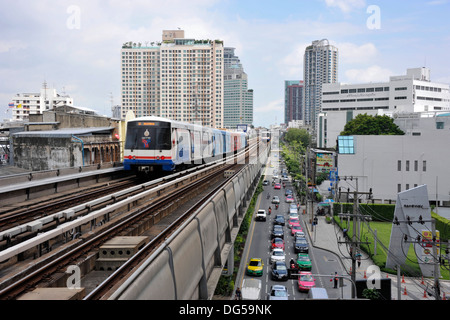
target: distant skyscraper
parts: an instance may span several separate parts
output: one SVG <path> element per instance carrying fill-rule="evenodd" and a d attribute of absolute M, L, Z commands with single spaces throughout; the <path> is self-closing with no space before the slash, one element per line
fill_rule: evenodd
<path fill-rule="evenodd" d="M 285 83 L 285 119 L 284 121 L 286 125 L 293 120 L 303 120 L 303 81 L 299 80 L 286 80 Z"/>
<path fill-rule="evenodd" d="M 223 127 L 228 128 L 235 129 L 238 124 L 244 124 L 251 125 L 253 122 L 253 90 L 248 90 L 248 76 L 244 71 L 239 59 L 234 52 L 235 48 L 226 47 L 224 50 L 224 102 L 224 118 Z"/>
<path fill-rule="evenodd" d="M 304 56 L 304 100 L 303 119 L 306 125 L 311 125 L 315 131 L 317 124 L 317 117 L 321 110 L 322 86 L 323 83 L 336 83 L 338 78 L 338 49 L 334 46 L 329 44 L 327 39 L 313 41 L 311 45 L 306 48 Z"/>
<path fill-rule="evenodd" d="M 121 85 L 122 103 L 122 119 L 130 109 L 138 116 L 154 115 L 191 123 L 199 122 L 203 125 L 213 127 L 223 127 L 223 83 L 224 73 L 223 42 L 218 40 L 197 40 L 184 37 L 184 30 L 163 30 L 162 42 L 146 44 L 128 42 L 122 46 L 121 55 L 122 81 Z"/>

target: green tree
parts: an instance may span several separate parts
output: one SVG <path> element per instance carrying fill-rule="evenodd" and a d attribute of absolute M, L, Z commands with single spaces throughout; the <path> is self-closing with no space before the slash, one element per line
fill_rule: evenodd
<path fill-rule="evenodd" d="M 303 147 L 305 147 L 309 146 L 311 140 L 310 135 L 307 130 L 303 129 L 291 128 L 289 128 L 285 136 L 285 140 L 289 143 L 291 143 L 295 141 L 301 143 Z"/>
<path fill-rule="evenodd" d="M 386 115 L 377 115 L 373 116 L 365 114 L 360 114 L 346 124 L 343 131 L 339 135 L 404 135 L 404 132 L 394 123 L 394 119 Z"/>

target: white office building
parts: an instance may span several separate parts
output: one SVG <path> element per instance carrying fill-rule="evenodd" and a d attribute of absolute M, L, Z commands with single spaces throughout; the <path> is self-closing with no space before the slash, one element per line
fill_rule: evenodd
<path fill-rule="evenodd" d="M 54 88 L 48 88 L 45 82 L 43 88 L 38 92 L 19 93 L 12 97 L 11 100 L 10 106 L 12 113 L 11 121 L 28 121 L 30 114 L 40 114 L 47 110 L 51 110 L 57 107 L 66 105 L 69 106 L 73 106 L 73 98 L 65 94 L 58 94 Z"/>
<path fill-rule="evenodd" d="M 450 86 L 446 84 L 431 82 L 430 77 L 430 70 L 426 68 L 407 69 L 407 75 L 397 76 L 391 76 L 389 82 L 358 84 L 343 84 L 339 83 L 323 84 L 322 89 L 322 109 L 318 118 L 317 137 L 317 147 L 332 148 L 336 146 L 336 140 L 346 123 L 358 115 L 366 113 L 370 115 L 383 114 L 396 114 L 416 112 L 421 113 L 433 113 L 446 112 L 450 110 Z"/>
<path fill-rule="evenodd" d="M 196 122 L 206 126 L 223 127 L 223 90 L 224 67 L 223 42 L 218 40 L 200 40 L 185 38 L 183 30 L 163 30 L 162 42 L 140 43 L 126 43 L 122 46 L 121 55 L 122 60 L 121 67 L 122 81 L 121 86 L 122 108 L 122 119 L 131 110 L 138 116 L 154 115 L 186 122 Z"/>
<path fill-rule="evenodd" d="M 450 156 L 450 151 L 448 147 L 450 139 L 450 113 L 431 115 L 427 117 L 420 116 L 420 113 L 398 114 L 394 122 L 404 131 L 406 135 L 367 135 L 339 136 L 337 162 L 339 178 L 352 177 L 352 180 L 348 179 L 339 181 L 339 186 L 345 192 L 349 187 L 351 192 L 356 189 L 361 192 L 367 192 L 372 189 L 374 201 L 381 203 L 396 203 L 397 193 L 421 185 L 427 185 L 429 201 L 437 201 L 439 205 L 450 205 L 450 168 L 448 160 Z"/>

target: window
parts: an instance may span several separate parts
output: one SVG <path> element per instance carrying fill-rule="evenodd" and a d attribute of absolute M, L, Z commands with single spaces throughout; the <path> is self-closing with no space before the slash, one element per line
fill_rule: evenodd
<path fill-rule="evenodd" d="M 341 154 L 354 154 L 354 141 L 353 136 L 338 136 L 338 152 Z"/>
<path fill-rule="evenodd" d="M 423 164 L 423 172 L 426 172 L 426 162 L 424 159 Z"/>
<path fill-rule="evenodd" d="M 408 159 L 407 161 L 406 159 L 406 171 L 409 171 L 409 164 L 410 164 Z"/>
<path fill-rule="evenodd" d="M 397 192 L 401 192 L 401 184 L 398 184 L 397 187 Z"/>
<path fill-rule="evenodd" d="M 418 171 L 418 162 L 416 159 L 414 162 L 414 171 Z"/>
<path fill-rule="evenodd" d="M 436 122 L 436 129 L 444 129 L 444 122 Z"/>
<path fill-rule="evenodd" d="M 397 166 L 397 170 L 400 171 L 401 171 L 401 160 L 398 160 Z"/>

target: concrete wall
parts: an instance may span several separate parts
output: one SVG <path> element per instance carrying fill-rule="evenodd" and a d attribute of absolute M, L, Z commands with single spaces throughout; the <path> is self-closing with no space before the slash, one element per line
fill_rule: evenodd
<path fill-rule="evenodd" d="M 180 299 L 207 299 L 211 297 L 228 255 L 232 252 L 231 248 L 238 231 L 245 212 L 247 202 L 251 197 L 259 181 L 261 164 L 267 162 L 267 153 L 260 158 L 260 163 L 248 165 L 239 176 L 234 178 L 211 199 L 200 208 L 196 215 L 188 222 L 184 228 L 171 238 L 155 253 L 114 293 L 111 298 L 120 300 L 163 299 L 175 300 Z"/>

